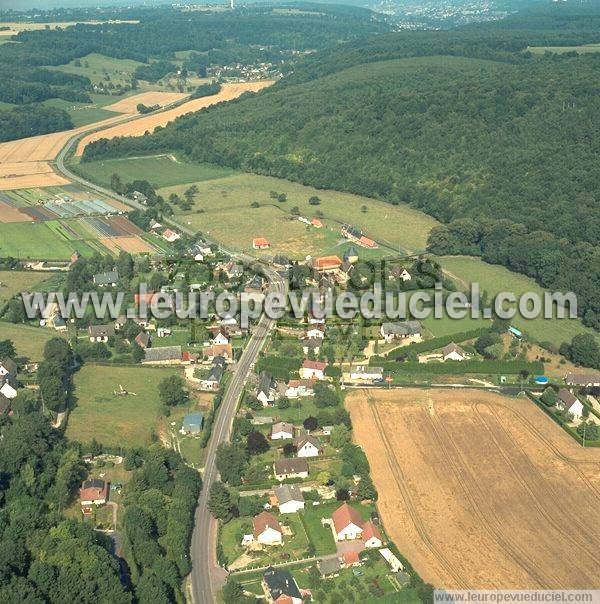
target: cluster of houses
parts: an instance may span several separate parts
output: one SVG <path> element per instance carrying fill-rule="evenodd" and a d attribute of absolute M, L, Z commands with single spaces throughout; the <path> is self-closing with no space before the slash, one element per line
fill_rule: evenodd
<path fill-rule="evenodd" d="M 18 368 L 15 361 L 7 357 L 1 360 L 0 361 L 0 414 L 7 414 L 10 410 L 10 400 L 16 397 L 18 392 L 17 375 Z"/>

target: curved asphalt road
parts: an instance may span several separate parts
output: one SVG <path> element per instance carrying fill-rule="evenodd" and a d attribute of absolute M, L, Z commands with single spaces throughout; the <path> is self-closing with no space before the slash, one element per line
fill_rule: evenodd
<path fill-rule="evenodd" d="M 194 604 L 208 604 L 216 601 L 216 591 L 221 587 L 226 574 L 216 561 L 217 522 L 208 511 L 208 496 L 211 486 L 218 477 L 215 461 L 215 456 L 218 445 L 230 439 L 233 421 L 244 385 L 275 321 L 263 313 L 233 372 L 232 377 L 224 395 L 212 428 L 212 435 L 208 445 L 206 461 L 203 477 L 203 486 L 195 513 L 195 521 L 191 545 L 191 582 Z M 97 129 L 92 128 L 71 138 L 58 155 L 56 161 L 56 169 L 70 180 L 99 193 L 118 200 L 136 209 L 146 209 L 136 202 L 90 182 L 74 173 L 66 167 L 64 161 L 79 139 Z M 287 283 L 272 267 L 258 262 L 252 257 L 221 248 L 233 257 L 262 271 L 270 283 L 269 291 L 286 293 Z M 164 222 L 193 237 L 197 232 L 169 218 L 164 218 Z"/>

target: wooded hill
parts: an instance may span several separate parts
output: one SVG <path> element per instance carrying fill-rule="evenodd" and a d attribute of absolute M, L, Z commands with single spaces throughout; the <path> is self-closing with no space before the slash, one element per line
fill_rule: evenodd
<path fill-rule="evenodd" d="M 194 159 L 286 178 L 319 187 L 332 188 L 375 197 L 392 203 L 407 202 L 447 223 L 459 218 L 471 218 L 480 226 L 498 218 L 516 225 L 519 259 L 512 258 L 511 249 L 490 258 L 532 276 L 547 288 L 573 288 L 580 296 L 579 310 L 587 324 L 600 327 L 600 258 L 597 246 L 600 240 L 599 96 L 600 54 L 533 55 L 525 50 L 529 45 L 600 42 L 600 12 L 570 15 L 557 8 L 549 16 L 532 14 L 499 23 L 444 32 L 402 33 L 356 42 L 308 60 L 270 91 L 182 118 L 152 136 L 129 140 L 99 141 L 86 150 L 85 159 L 178 149 Z M 453 240 L 438 229 L 432 244 L 437 252 L 482 253 L 480 232 L 467 242 Z"/>

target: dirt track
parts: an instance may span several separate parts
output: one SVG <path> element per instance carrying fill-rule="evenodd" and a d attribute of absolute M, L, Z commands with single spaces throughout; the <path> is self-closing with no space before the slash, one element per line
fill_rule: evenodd
<path fill-rule="evenodd" d="M 583 449 L 527 399 L 512 399 L 479 390 L 399 389 L 385 391 L 352 393 L 347 400 L 357 442 L 365 449 L 379 493 L 379 508 L 388 534 L 425 579 L 442 588 L 600 588 L 600 563 L 596 560 L 600 545 L 600 525 L 597 520 L 600 503 L 600 449 Z"/>
<path fill-rule="evenodd" d="M 122 136 L 142 136 L 147 131 L 152 132 L 157 126 L 164 126 L 178 117 L 202 109 L 220 102 L 234 99 L 248 91 L 258 91 L 273 83 L 269 81 L 260 81 L 244 83 L 224 84 L 219 94 L 191 100 L 177 107 L 158 114 L 149 115 L 127 123 L 116 125 L 105 130 L 93 133 L 83 138 L 79 143 L 77 149 L 77 155 L 81 155 L 86 145 L 93 141 L 103 138 L 111 139 Z"/>

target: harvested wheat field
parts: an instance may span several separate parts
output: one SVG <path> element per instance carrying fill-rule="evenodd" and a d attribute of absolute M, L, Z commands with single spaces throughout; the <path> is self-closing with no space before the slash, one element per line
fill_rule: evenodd
<path fill-rule="evenodd" d="M 55 172 L 51 171 L 49 172 L 37 173 L 24 175 L 0 177 L 0 190 L 11 190 L 37 188 L 52 186 L 59 186 L 71 183 L 70 181 Z M 2 167 L 0 163 L 0 168 Z"/>
<path fill-rule="evenodd" d="M 600 524 L 597 520 L 600 509 L 600 449 L 583 449 L 528 399 L 514 399 L 479 390 L 432 389 L 428 390 L 406 388 L 383 391 L 356 391 L 347 398 L 356 440 L 365 449 L 379 494 L 378 506 L 388 534 L 426 581 L 445 588 L 600 588 Z"/>
<path fill-rule="evenodd" d="M 90 134 L 82 138 L 77 147 L 77 155 L 81 155 L 86 145 L 102 138 L 110 139 L 123 136 L 142 136 L 147 131 L 152 132 L 157 126 L 164 126 L 178 117 L 210 106 L 220 102 L 233 100 L 245 92 L 256 92 L 273 83 L 272 81 L 257 81 L 255 82 L 224 84 L 218 94 L 191 100 L 175 108 L 153 115 L 149 115 Z"/>
<path fill-rule="evenodd" d="M 8 204 L 3 201 L 0 201 L 0 223 L 23 222 L 31 221 L 31 217 L 21 212 L 17 209 Z"/>
<path fill-rule="evenodd" d="M 132 96 L 121 100 L 113 104 L 103 107 L 103 109 L 116 112 L 134 114 L 138 113 L 137 108 L 138 104 L 143 104 L 149 107 L 159 105 L 162 107 L 181 100 L 189 96 L 189 94 L 183 93 L 166 92 L 158 91 L 149 91 Z"/>

